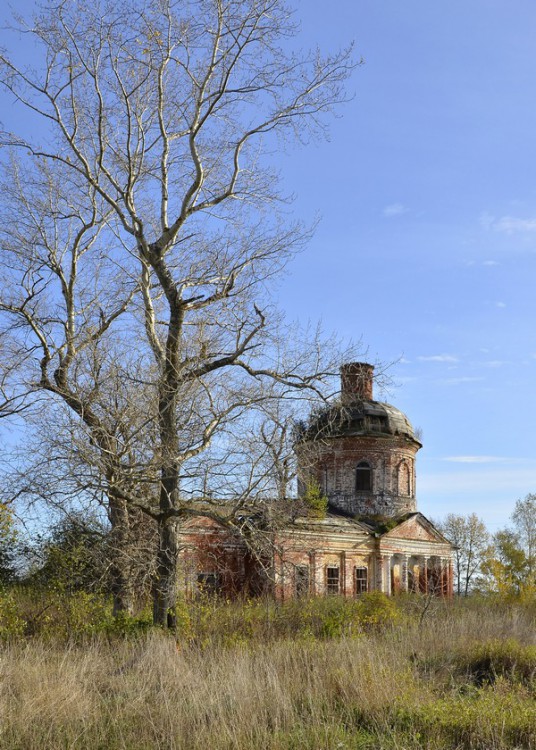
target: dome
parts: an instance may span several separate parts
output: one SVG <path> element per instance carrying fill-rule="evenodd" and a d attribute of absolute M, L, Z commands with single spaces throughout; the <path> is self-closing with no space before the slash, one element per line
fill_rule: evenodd
<path fill-rule="evenodd" d="M 328 437 L 365 436 L 400 436 L 405 437 L 420 444 L 415 435 L 414 429 L 406 415 L 395 407 L 389 404 L 372 400 L 363 400 L 352 404 L 331 406 L 313 418 L 302 434 L 302 439 L 309 440 L 320 439 Z"/>
<path fill-rule="evenodd" d="M 373 365 L 357 362 L 344 365 L 341 369 L 341 399 L 339 404 L 330 406 L 312 416 L 307 425 L 302 425 L 298 439 L 305 442 L 328 437 L 365 436 L 402 436 L 421 445 L 407 416 L 397 408 L 389 404 L 373 400 Z"/>

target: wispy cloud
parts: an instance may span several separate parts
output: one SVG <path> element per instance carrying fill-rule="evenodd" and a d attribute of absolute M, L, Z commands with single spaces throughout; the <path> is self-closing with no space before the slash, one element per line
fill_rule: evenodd
<path fill-rule="evenodd" d="M 443 461 L 468 464 L 478 464 L 499 463 L 511 460 L 505 457 L 492 456 L 480 455 L 482 456 L 469 455 L 461 456 L 448 456 L 441 459 Z"/>
<path fill-rule="evenodd" d="M 501 264 L 497 261 L 493 260 L 486 260 L 482 262 L 482 265 L 485 266 L 491 267 L 500 265 Z"/>
<path fill-rule="evenodd" d="M 420 356 L 416 357 L 419 361 L 428 362 L 451 363 L 455 363 L 459 362 L 459 358 L 457 356 L 448 354 L 438 354 L 440 355 Z"/>
<path fill-rule="evenodd" d="M 410 210 L 401 203 L 394 203 L 384 207 L 382 212 L 384 217 L 390 218 L 403 215 Z"/>
<path fill-rule="evenodd" d="M 536 217 L 523 218 L 507 215 L 500 217 L 496 217 L 484 211 L 479 220 L 481 225 L 485 229 L 509 234 L 518 233 L 529 233 L 536 232 Z"/>
<path fill-rule="evenodd" d="M 462 385 L 460 384 L 479 382 L 485 379 L 481 377 L 463 376 L 462 377 L 448 378 L 437 381 L 441 385 L 453 386 Z"/>
<path fill-rule="evenodd" d="M 496 307 L 499 308 L 505 308 L 507 307 L 506 303 L 500 301 L 496 303 Z"/>

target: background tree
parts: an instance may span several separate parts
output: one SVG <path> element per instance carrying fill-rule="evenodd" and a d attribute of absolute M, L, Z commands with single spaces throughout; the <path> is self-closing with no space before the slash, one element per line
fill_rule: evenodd
<path fill-rule="evenodd" d="M 146 402 L 157 395 L 147 387 L 133 399 L 133 382 L 142 372 L 132 341 L 127 342 L 117 326 L 134 328 L 134 312 L 130 310 L 137 291 L 136 272 L 127 256 L 121 263 L 106 221 L 106 211 L 93 188 L 57 163 L 52 171 L 46 162 L 20 163 L 12 153 L 2 173 L 3 200 L 0 209 L 1 258 L 4 272 L 0 285 L 0 339 L 5 360 L 0 367 L 4 388 L 2 416 L 23 415 L 29 434 L 39 435 L 39 440 L 32 439 L 31 462 L 17 468 L 20 481 L 6 480 L 4 493 L 13 489 L 20 498 L 44 497 L 46 477 L 48 498 L 57 500 L 67 485 L 74 496 L 104 495 L 116 551 L 112 567 L 114 611 L 132 611 L 133 601 L 132 559 L 134 514 L 131 498 L 141 485 L 146 489 L 150 475 L 147 457 L 143 462 L 143 482 L 138 461 L 143 442 L 150 456 Z M 67 481 L 58 473 L 59 466 L 72 481 Z M 84 467 L 92 469 L 91 484 Z"/>
<path fill-rule="evenodd" d="M 532 598 L 536 593 L 535 556 L 536 546 L 536 495 L 530 493 L 522 500 L 517 501 L 511 517 L 513 528 L 507 528 L 499 531 L 493 536 L 492 545 L 488 548 L 482 567 L 483 577 L 482 584 L 485 589 L 505 596 L 514 597 Z"/>
<path fill-rule="evenodd" d="M 518 542 L 526 556 L 527 574 L 529 578 L 528 584 L 536 588 L 536 494 L 529 494 L 523 499 L 518 499 L 511 517 L 513 522 L 514 528 L 517 533 Z"/>
<path fill-rule="evenodd" d="M 528 562 L 526 554 L 521 547 L 518 535 L 511 530 L 506 529 L 500 531 L 493 535 L 493 542 L 485 554 L 481 568 L 483 575 L 481 582 L 482 588 L 488 592 L 500 594 L 501 596 L 517 598 L 531 592 L 527 585 Z"/>
<path fill-rule="evenodd" d="M 189 468 L 233 420 L 264 397 L 265 380 L 320 393 L 334 369 L 323 366 L 319 345 L 278 347 L 286 335 L 266 296 L 266 285 L 308 237 L 302 227 L 282 222 L 276 176 L 265 166 L 276 137 L 303 140 L 324 130 L 323 115 L 344 98 L 342 86 L 352 67 L 348 51 L 329 56 L 290 53 L 288 40 L 295 30 L 289 9 L 279 0 L 200 0 L 187 4 L 161 0 L 139 0 L 119 8 L 104 1 L 90 5 L 64 0 L 49 6 L 26 28 L 44 52 L 43 68 L 35 73 L 19 66 L 5 54 L 0 57 L 2 82 L 21 104 L 47 125 L 41 142 L 6 133 L 2 139 L 48 167 L 82 181 L 100 206 L 121 250 L 119 269 L 134 261 L 137 271 L 119 274 L 128 288 L 139 290 L 146 348 L 143 363 L 152 355 L 152 367 L 140 384 L 156 393 L 156 409 L 150 414 L 156 437 L 153 466 L 158 468 L 158 511 L 146 507 L 159 526 L 158 582 L 155 588 L 155 622 L 165 624 L 175 605 L 177 545 L 177 523 L 190 512 L 181 491 L 186 476 L 191 490 L 197 479 Z M 125 504 L 130 493 L 122 492 Z"/>
<path fill-rule="evenodd" d="M 14 582 L 17 577 L 16 554 L 16 535 L 13 517 L 9 510 L 4 504 L 0 503 L 0 586 L 8 585 Z"/>
<path fill-rule="evenodd" d="M 57 589 L 70 594 L 76 591 L 97 592 L 109 592 L 111 588 L 110 571 L 112 555 L 112 548 L 109 544 L 109 530 L 97 518 L 79 515 L 65 516 L 50 528 L 45 535 L 39 535 L 25 552 L 30 566 L 24 581 L 46 588 Z"/>
<path fill-rule="evenodd" d="M 469 515 L 448 514 L 444 520 L 436 524 L 439 529 L 454 546 L 454 559 L 456 587 L 456 593 L 460 596 L 467 596 L 483 561 L 483 556 L 489 545 L 490 538 L 484 522 L 473 513 Z"/>

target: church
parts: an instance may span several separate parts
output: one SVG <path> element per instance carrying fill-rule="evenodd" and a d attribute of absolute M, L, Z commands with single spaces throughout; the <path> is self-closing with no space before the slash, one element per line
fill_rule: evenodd
<path fill-rule="evenodd" d="M 272 524 L 265 512 L 241 518 L 241 533 L 208 517 L 198 516 L 188 521 L 180 533 L 180 585 L 183 594 L 190 597 L 202 593 L 220 593 L 225 596 L 269 594 L 282 601 L 301 596 L 336 595 L 353 598 L 370 591 L 379 591 L 389 595 L 411 592 L 451 597 L 453 593 L 453 546 L 416 507 L 416 454 L 422 446 L 407 417 L 393 405 L 373 400 L 373 366 L 366 363 L 348 363 L 341 368 L 341 399 L 313 416 L 298 431 L 295 448 L 298 459 L 300 482 L 299 494 L 304 496 L 311 485 L 319 488 L 328 501 L 326 514 L 303 513 Z"/>

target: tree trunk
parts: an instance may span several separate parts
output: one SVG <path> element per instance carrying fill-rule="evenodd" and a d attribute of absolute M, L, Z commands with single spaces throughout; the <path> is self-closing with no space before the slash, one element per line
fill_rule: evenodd
<path fill-rule="evenodd" d="M 177 523 L 175 518 L 167 518 L 159 524 L 160 543 L 157 558 L 157 580 L 154 588 L 153 603 L 153 624 L 166 628 L 175 629 L 176 625 L 177 573 Z"/>
<path fill-rule="evenodd" d="M 133 542 L 130 533 L 130 526 L 129 509 L 124 501 L 111 495 L 109 497 L 112 547 L 111 551 L 112 559 L 110 568 L 111 584 L 113 599 L 113 616 L 123 613 L 134 615 L 134 600 L 135 596 L 132 566 L 132 551 L 131 546 Z"/>

